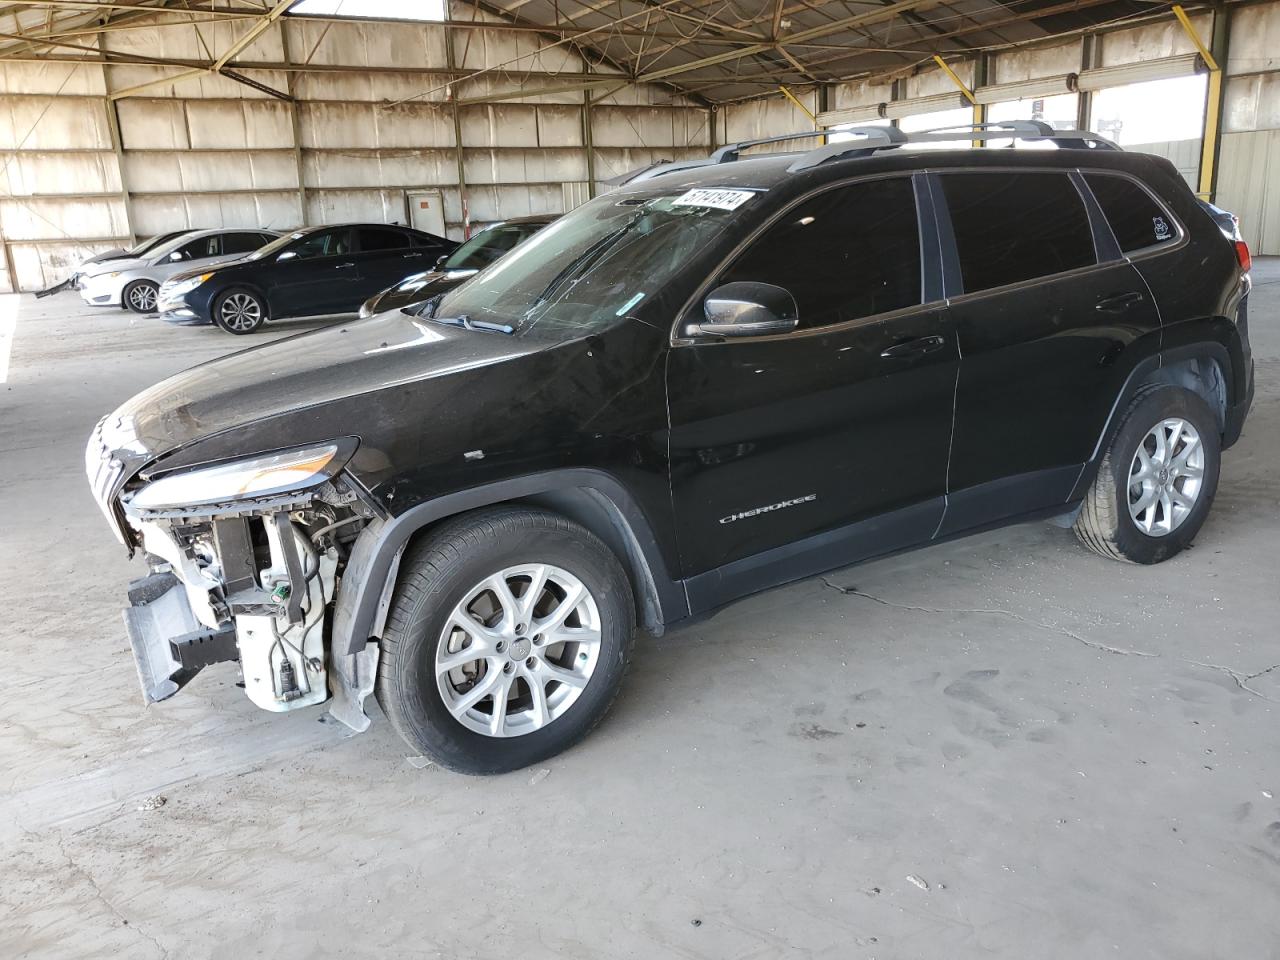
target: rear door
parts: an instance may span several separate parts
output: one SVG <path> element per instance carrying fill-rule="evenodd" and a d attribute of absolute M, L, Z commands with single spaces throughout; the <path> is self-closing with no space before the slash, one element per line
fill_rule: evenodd
<path fill-rule="evenodd" d="M 939 291 L 925 280 L 931 269 L 921 251 L 921 229 L 931 238 L 924 250 L 937 251 L 931 222 L 919 217 L 912 176 L 900 175 L 846 183 L 797 201 L 712 280 L 712 287 L 735 281 L 757 281 L 785 287 L 796 300 L 800 325 L 793 333 L 749 338 L 679 340 L 670 353 L 667 372 L 673 502 L 678 524 L 682 564 L 693 604 L 701 609 L 768 585 L 930 538 L 941 519 L 957 362 L 955 339 Z M 701 301 L 682 323 L 701 318 Z"/>
<path fill-rule="evenodd" d="M 357 299 L 350 309 L 356 309 L 364 299 L 399 282 L 409 275 L 429 269 L 430 264 L 425 249 L 412 247 L 410 234 L 392 227 L 362 226 L 355 229 L 357 241 L 357 259 L 359 274 Z"/>
<path fill-rule="evenodd" d="M 340 227 L 314 231 L 300 238 L 278 254 L 276 262 L 262 272 L 272 318 L 307 316 L 352 311 L 359 304 L 357 264 L 352 247 L 351 228 Z"/>
<path fill-rule="evenodd" d="M 941 172 L 933 175 L 936 198 L 945 198 L 943 233 L 954 236 L 951 309 L 962 359 L 956 397 L 956 415 L 943 534 L 1067 501 L 1085 462 L 1090 459 L 1135 350 L 1156 349 L 1159 341 L 1159 315 L 1139 272 L 1121 257 L 1104 219 L 1081 177 L 1068 170 L 1023 169 Z"/>

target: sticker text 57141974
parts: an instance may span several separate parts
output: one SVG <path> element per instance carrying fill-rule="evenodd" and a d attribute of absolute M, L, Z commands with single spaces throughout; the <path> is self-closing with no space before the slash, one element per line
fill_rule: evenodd
<path fill-rule="evenodd" d="M 690 190 L 672 202 L 674 206 L 700 206 L 730 211 L 735 210 L 753 197 L 754 193 L 750 191 L 726 189 L 712 189 L 700 188 Z"/>

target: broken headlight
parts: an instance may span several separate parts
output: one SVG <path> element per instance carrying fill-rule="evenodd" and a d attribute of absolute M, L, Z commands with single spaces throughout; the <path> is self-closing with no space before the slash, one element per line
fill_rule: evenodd
<path fill-rule="evenodd" d="M 352 441 L 336 441 L 328 444 L 294 449 L 165 475 L 141 488 L 129 501 L 132 507 L 149 510 L 196 506 L 296 492 L 317 485 L 335 476 L 355 449 Z"/>

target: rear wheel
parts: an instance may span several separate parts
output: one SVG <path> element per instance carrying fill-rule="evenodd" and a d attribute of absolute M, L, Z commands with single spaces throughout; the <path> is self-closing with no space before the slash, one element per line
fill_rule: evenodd
<path fill-rule="evenodd" d="M 524 767 L 565 750 L 583 738 L 605 714 L 617 693 L 634 644 L 635 612 L 629 581 L 611 550 L 586 529 L 558 515 L 526 508 L 497 508 L 457 519 L 414 548 L 404 559 L 382 644 L 376 696 L 397 730 L 410 745 L 442 766 L 463 773 L 500 773 Z"/>
<path fill-rule="evenodd" d="M 1180 387 L 1163 384 L 1142 390 L 1128 406 L 1073 528 L 1082 543 L 1103 556 L 1147 565 L 1165 560 L 1188 546 L 1203 524 L 1216 492 L 1220 466 L 1220 437 L 1216 417 L 1202 397 Z"/>
<path fill-rule="evenodd" d="M 158 297 L 158 286 L 152 282 L 147 280 L 140 280 L 130 284 L 123 292 L 123 302 L 128 309 L 136 313 L 143 314 L 153 313 L 156 308 Z"/>
<path fill-rule="evenodd" d="M 215 323 L 225 331 L 239 335 L 252 333 L 258 330 L 267 319 L 266 305 L 259 295 L 251 291 L 240 288 L 233 288 L 218 296 L 214 302 L 212 312 Z"/>

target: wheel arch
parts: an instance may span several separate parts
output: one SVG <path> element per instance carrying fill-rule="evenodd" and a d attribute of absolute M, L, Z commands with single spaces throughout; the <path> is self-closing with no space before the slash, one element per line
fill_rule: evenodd
<path fill-rule="evenodd" d="M 1203 398 L 1214 412 L 1220 434 L 1225 432 L 1228 408 L 1231 402 L 1232 366 L 1230 354 L 1223 345 L 1215 341 L 1204 341 L 1165 350 L 1138 363 L 1128 376 L 1109 413 L 1094 450 L 1082 470 L 1069 499 L 1074 501 L 1083 496 L 1095 477 L 1104 453 L 1115 435 L 1121 416 L 1138 392 L 1150 386 L 1165 384 L 1182 387 Z"/>
<path fill-rule="evenodd" d="M 632 496 L 620 482 L 602 470 L 576 469 L 543 473 L 490 484 L 433 499 L 390 519 L 373 521 L 362 530 L 352 549 L 335 606 L 332 637 L 335 653 L 355 653 L 381 634 L 398 576 L 400 560 L 407 548 L 444 521 L 488 507 L 509 505 L 541 507 L 576 521 L 596 535 L 615 553 L 628 575 L 636 600 L 640 625 L 653 634 L 661 634 L 665 625 L 688 616 L 688 602 L 682 583 L 670 577 L 651 525 Z"/>

